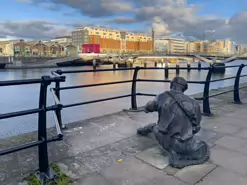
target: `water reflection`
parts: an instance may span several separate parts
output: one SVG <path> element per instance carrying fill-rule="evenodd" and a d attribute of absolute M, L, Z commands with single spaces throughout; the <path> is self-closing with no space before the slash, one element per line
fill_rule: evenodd
<path fill-rule="evenodd" d="M 27 86 L 1 87 L 0 112 L 3 113 L 28 109 L 37 107 L 38 105 L 39 85 L 29 85 Z M 64 123 L 69 123 L 80 120 L 111 113 L 125 109 L 130 107 L 130 98 L 122 99 L 88 105 L 65 109 L 62 112 Z M 61 92 L 62 103 L 67 104 L 104 98 L 126 94 L 130 94 L 131 90 L 131 83 L 125 83 L 127 84 L 122 84 L 107 86 L 86 88 L 82 89 L 67 90 Z M 66 75 L 66 82 L 61 84 L 62 87 L 67 86 L 86 84 L 99 83 L 132 79 L 133 71 L 113 71 L 115 72 L 80 73 L 70 74 Z M 15 118 L 0 121 L 0 137 L 5 137 L 20 133 L 32 131 L 37 129 L 37 115 L 32 115 Z M 50 75 L 53 69 L 43 68 L 45 69 L 4 70 L 0 71 L 0 76 L 1 80 L 27 79 L 34 78 L 39 78 L 43 75 Z M 170 88 L 169 87 L 169 83 L 159 83 L 141 82 L 137 84 L 137 92 L 149 93 L 156 94 Z M 138 74 L 138 78 L 145 79 L 165 79 L 165 73 L 164 68 L 160 70 L 140 70 Z M 188 74 L 187 70 L 181 70 L 179 75 L 189 80 L 205 81 L 208 72 L 204 70 L 199 71 L 191 70 Z M 238 69 L 239 68 L 233 68 L 227 69 L 225 75 L 217 74 L 212 75 L 212 79 L 216 79 L 235 75 Z M 198 93 L 203 91 L 203 85 L 195 84 L 189 84 L 189 88 L 186 94 L 191 94 Z M 210 86 L 211 89 L 232 85 L 235 79 L 225 81 L 212 83 Z M 147 101 L 151 99 L 151 97 L 138 97 L 138 104 L 142 105 Z M 48 114 L 48 125 L 49 127 L 54 125 L 52 114 Z M 169 70 L 169 80 L 176 76 L 176 70 Z M 48 105 L 55 103 L 50 93 L 48 95 Z M 63 70 L 76 69 L 91 69 L 91 67 L 79 67 L 75 68 L 62 68 Z M 227 65 L 241 64 L 244 61 L 236 61 Z M 242 74 L 247 74 L 247 67 L 243 69 Z M 191 67 L 197 67 L 197 63 L 191 63 Z M 187 63 L 181 63 L 180 66 L 183 67 L 187 66 Z M 154 63 L 148 63 L 148 67 L 153 67 Z M 247 78 L 242 78 L 241 83 L 246 82 Z M 112 65 L 108 66 L 104 66 L 101 68 L 112 68 Z M 202 67 L 207 66 L 209 64 L 202 63 Z M 161 66 L 160 62 L 157 66 Z"/>

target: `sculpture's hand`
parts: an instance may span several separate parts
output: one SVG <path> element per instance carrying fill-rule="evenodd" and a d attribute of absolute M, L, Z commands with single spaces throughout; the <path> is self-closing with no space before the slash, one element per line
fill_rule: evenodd
<path fill-rule="evenodd" d="M 193 128 L 193 134 L 195 134 L 199 132 L 201 128 L 200 126 L 197 126 Z"/>

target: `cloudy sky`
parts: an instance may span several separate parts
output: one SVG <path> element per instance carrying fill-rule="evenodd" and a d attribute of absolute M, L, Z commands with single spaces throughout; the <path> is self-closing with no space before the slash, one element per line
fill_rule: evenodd
<path fill-rule="evenodd" d="M 152 26 L 155 28 L 157 35 L 169 35 L 182 32 L 185 37 L 192 38 L 203 39 L 204 35 L 218 39 L 229 38 L 238 43 L 247 43 L 247 0 L 188 0 L 184 5 L 183 0 L 1 0 L 0 27 L 0 38 L 17 38 L 40 39 L 47 39 L 70 34 L 71 30 L 85 26 L 104 26 L 112 28 L 116 28 L 142 32 L 150 32 Z M 215 33 L 210 33 L 209 30 L 215 30 Z"/>

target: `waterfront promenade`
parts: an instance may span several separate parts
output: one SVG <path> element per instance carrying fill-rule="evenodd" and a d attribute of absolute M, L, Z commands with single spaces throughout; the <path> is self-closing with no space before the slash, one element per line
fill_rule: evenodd
<path fill-rule="evenodd" d="M 158 146 L 152 135 L 149 137 L 143 137 L 137 136 L 135 132 L 137 128 L 151 122 L 155 122 L 158 115 L 154 113 L 150 114 L 127 112 L 124 111 L 78 122 L 68 125 L 68 129 L 64 130 L 64 140 L 49 144 L 49 156 L 50 162 L 55 163 L 59 166 L 61 170 L 73 179 L 75 185 L 185 185 L 190 185 L 194 184 L 201 185 L 246 185 L 247 179 L 247 126 L 246 121 L 247 117 L 246 113 L 247 109 L 247 89 L 241 89 L 240 95 L 243 105 L 232 104 L 233 97 L 232 93 L 227 94 L 210 99 L 213 117 L 203 117 L 202 124 L 203 129 L 198 136 L 209 143 L 211 147 L 211 159 L 206 164 L 195 166 L 187 167 L 181 170 L 171 168 L 167 163 L 167 159 L 164 153 Z M 21 180 L 31 172 L 38 168 L 37 148 L 30 149 L 0 157 L 0 184 L 8 185 L 27 184 Z M 0 149 L 25 143 L 37 139 L 37 132 L 27 134 L 0 140 Z M 56 134 L 55 129 L 50 129 L 48 133 L 50 137 Z M 222 88 L 224 89 L 214 90 L 215 93 L 229 88 Z"/>

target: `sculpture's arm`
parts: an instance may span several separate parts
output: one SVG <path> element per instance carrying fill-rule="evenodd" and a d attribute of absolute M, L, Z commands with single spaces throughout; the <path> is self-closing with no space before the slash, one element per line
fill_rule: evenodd
<path fill-rule="evenodd" d="M 153 100 L 149 102 L 145 105 L 145 111 L 146 113 L 151 112 L 158 111 L 158 105 L 157 100 L 158 102 L 158 96 L 155 96 L 157 97 Z"/>

